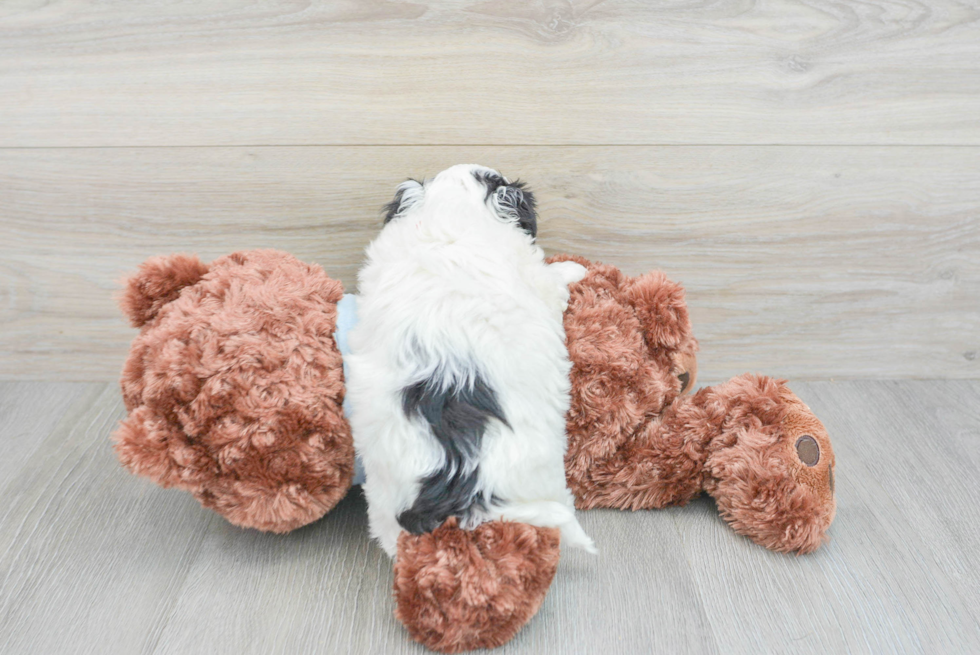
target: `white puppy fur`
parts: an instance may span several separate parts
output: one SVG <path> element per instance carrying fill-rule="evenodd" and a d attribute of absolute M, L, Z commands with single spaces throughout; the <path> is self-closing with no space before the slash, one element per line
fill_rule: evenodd
<path fill-rule="evenodd" d="M 348 394 L 355 445 L 364 463 L 371 533 L 391 556 L 395 556 L 398 536 L 405 529 L 418 533 L 435 529 L 448 515 L 458 516 L 464 529 L 498 518 L 560 529 L 564 543 L 595 552 L 594 546 L 575 518 L 573 497 L 566 485 L 564 462 L 571 368 L 565 344 L 562 315 L 568 301 L 567 285 L 584 277 L 585 268 L 572 262 L 546 265 L 542 250 L 535 244 L 536 222 L 533 197 L 520 183 L 511 184 L 490 168 L 462 164 L 446 170 L 423 184 L 412 180 L 401 185 L 382 231 L 367 249 L 367 261 L 359 274 L 359 321 L 350 334 Z"/>

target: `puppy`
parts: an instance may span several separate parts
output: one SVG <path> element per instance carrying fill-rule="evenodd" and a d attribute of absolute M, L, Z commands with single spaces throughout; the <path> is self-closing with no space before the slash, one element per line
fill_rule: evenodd
<path fill-rule="evenodd" d="M 393 557 L 400 531 L 418 534 L 434 530 L 450 517 L 458 517 L 460 528 L 469 529 L 485 521 L 501 519 L 560 529 L 565 543 L 594 552 L 594 545 L 578 523 L 564 471 L 565 415 L 569 405 L 569 363 L 561 317 L 568 300 L 567 285 L 584 277 L 585 268 L 570 261 L 548 266 L 535 240 L 537 228 L 534 196 L 522 183 L 509 181 L 491 168 L 459 164 L 424 182 L 410 180 L 400 185 L 388 209 L 383 230 L 367 249 L 367 260 L 359 275 L 358 323 L 350 333 L 348 394 L 355 444 L 363 462 L 371 533 Z"/>

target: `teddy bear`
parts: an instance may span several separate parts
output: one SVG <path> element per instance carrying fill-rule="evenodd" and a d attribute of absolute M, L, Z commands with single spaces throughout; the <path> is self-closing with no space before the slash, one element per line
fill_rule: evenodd
<path fill-rule="evenodd" d="M 352 321 L 342 286 L 319 268 L 277 250 L 238 251 L 206 265 L 190 254 L 151 258 L 126 283 L 120 303 L 133 326 L 138 328 L 120 382 L 128 415 L 114 435 L 116 452 L 125 467 L 164 486 L 183 489 L 236 525 L 285 533 L 320 518 L 345 496 L 355 476 L 355 454 L 350 429 L 344 414 L 343 325 Z M 695 392 L 697 347 L 681 287 L 657 271 L 633 278 L 610 266 L 563 254 L 550 261 L 574 260 L 587 268 L 586 278 L 572 284 L 564 320 L 568 350 L 572 364 L 566 475 L 578 508 L 649 509 L 684 503 L 705 491 L 715 499 L 721 516 L 739 533 L 768 548 L 786 552 L 807 553 L 821 545 L 834 514 L 832 443 L 820 422 L 781 380 L 748 374 Z M 537 612 L 555 575 L 560 545 L 558 529 L 495 520 L 465 531 L 451 518 L 430 534 L 400 534 L 394 568 L 395 613 L 413 638 L 435 651 L 456 652 L 505 644 Z"/>

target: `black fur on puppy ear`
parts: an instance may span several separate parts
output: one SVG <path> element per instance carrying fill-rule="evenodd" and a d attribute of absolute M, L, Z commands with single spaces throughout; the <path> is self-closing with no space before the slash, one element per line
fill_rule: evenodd
<path fill-rule="evenodd" d="M 398 186 L 393 200 L 384 206 L 383 211 L 385 216 L 384 221 L 385 225 L 389 222 L 403 213 L 422 198 L 423 192 L 423 184 L 417 180 L 410 178 Z"/>
<path fill-rule="evenodd" d="M 536 200 L 533 193 L 526 186 L 523 182 L 517 181 L 497 188 L 494 195 L 494 203 L 502 214 L 516 218 L 518 226 L 532 237 L 536 237 L 537 229 L 537 223 Z"/>
<path fill-rule="evenodd" d="M 486 186 L 486 200 L 491 201 L 496 212 L 503 218 L 508 218 L 515 221 L 520 228 L 531 236 L 536 238 L 537 224 L 536 199 L 526 184 L 518 180 L 511 183 L 494 171 L 480 171 L 474 174 L 477 180 Z"/>

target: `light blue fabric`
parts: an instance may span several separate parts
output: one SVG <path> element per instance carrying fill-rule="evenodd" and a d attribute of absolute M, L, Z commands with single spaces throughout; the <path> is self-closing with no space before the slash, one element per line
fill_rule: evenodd
<path fill-rule="evenodd" d="M 350 350 L 348 338 L 349 332 L 357 323 L 357 297 L 353 294 L 345 294 L 337 306 L 338 315 L 334 337 L 341 354 L 344 358 L 343 369 L 345 381 L 350 376 L 346 356 L 350 354 Z M 365 477 L 363 466 L 358 456 L 355 461 L 355 474 L 352 484 L 363 484 Z M 349 397 L 345 395 L 343 406 L 345 416 L 350 416 L 350 410 Z"/>
<path fill-rule="evenodd" d="M 345 294 L 337 304 L 337 319 L 334 337 L 341 354 L 345 357 L 343 367 L 345 380 L 349 374 L 346 356 L 350 354 L 349 339 L 349 332 L 357 323 L 357 297 L 353 294 Z M 345 414 L 349 414 L 348 402 L 345 396 L 344 406 Z"/>

